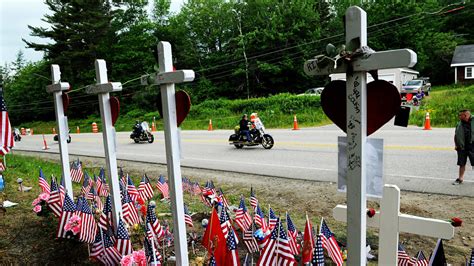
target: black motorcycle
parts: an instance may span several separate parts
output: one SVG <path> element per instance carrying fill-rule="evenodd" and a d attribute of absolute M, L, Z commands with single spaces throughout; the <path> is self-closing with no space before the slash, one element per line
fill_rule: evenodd
<path fill-rule="evenodd" d="M 67 143 L 71 143 L 71 136 L 69 135 L 70 131 L 69 129 L 67 136 Z M 55 141 L 59 141 L 59 138 L 57 134 L 55 136 L 54 134 L 53 140 Z"/>
<path fill-rule="evenodd" d="M 147 122 L 141 122 L 141 123 L 137 121 L 133 127 L 133 131 L 131 135 L 130 134 L 130 138 L 134 140 L 135 143 L 139 143 L 141 141 L 146 141 L 149 143 L 153 143 L 154 141 L 154 137 L 152 133 L 150 132 L 149 127 Z"/>
<path fill-rule="evenodd" d="M 249 131 L 251 139 L 249 143 L 246 138 L 246 135 L 240 132 L 240 127 L 236 126 L 234 130 L 236 132 L 229 137 L 229 144 L 234 145 L 237 149 L 241 149 L 244 146 L 253 146 L 262 145 L 266 149 L 271 149 L 274 144 L 274 140 L 272 136 L 268 134 L 265 134 L 263 125 L 253 128 Z"/>

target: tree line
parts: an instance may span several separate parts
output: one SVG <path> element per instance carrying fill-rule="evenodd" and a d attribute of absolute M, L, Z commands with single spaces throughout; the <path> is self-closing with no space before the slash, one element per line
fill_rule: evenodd
<path fill-rule="evenodd" d="M 85 117 L 98 111 L 96 97 L 85 95 L 84 86 L 95 82 L 94 60 L 99 57 L 107 61 L 110 81 L 121 81 L 124 85 L 124 90 L 118 94 L 123 111 L 138 109 L 147 111 L 156 110 L 159 100 L 158 89 L 152 86 L 144 87 L 139 84 L 138 76 L 157 71 L 156 53 L 155 49 L 158 41 L 169 41 L 173 46 L 174 68 L 179 69 L 193 69 L 196 74 L 195 82 L 178 87 L 189 92 L 194 104 L 210 99 L 226 98 L 231 99 L 261 97 L 285 92 L 299 93 L 311 87 L 322 86 L 328 82 L 328 78 L 307 77 L 303 72 L 303 64 L 306 60 L 323 53 L 328 42 L 337 45 L 345 43 L 343 17 L 346 8 L 354 4 L 361 6 L 368 13 L 368 45 L 375 50 L 409 48 L 418 53 L 418 63 L 414 68 L 424 76 L 428 76 L 435 85 L 452 83 L 454 75 L 449 66 L 454 49 L 457 45 L 474 43 L 474 21 L 471 16 L 474 12 L 473 3 L 455 3 L 445 0 L 401 1 L 384 0 L 372 1 L 350 1 L 300 0 L 288 1 L 266 0 L 188 0 L 177 13 L 170 11 L 170 0 L 91 0 L 44 0 L 51 12 L 42 19 L 51 25 L 47 28 L 28 25 L 32 35 L 44 39 L 43 43 L 35 43 L 27 38 L 23 40 L 26 48 L 44 52 L 43 60 L 36 62 L 28 62 L 20 50 L 15 61 L 0 68 L 4 81 L 5 95 L 12 120 L 28 121 L 52 119 L 54 114 L 51 96 L 46 93 L 44 87 L 49 84 L 50 64 L 60 64 L 63 80 L 72 84 L 69 116 L 77 118 Z"/>

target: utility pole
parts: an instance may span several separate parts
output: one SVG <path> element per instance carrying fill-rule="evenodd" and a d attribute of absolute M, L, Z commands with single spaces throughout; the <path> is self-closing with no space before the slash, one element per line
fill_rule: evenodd
<path fill-rule="evenodd" d="M 243 51 L 243 55 L 245 63 L 246 84 L 247 94 L 247 99 L 249 99 L 250 98 L 249 87 L 248 65 L 248 60 L 246 55 L 246 51 L 245 42 L 243 37 L 241 20 L 241 16 L 240 12 L 239 12 L 234 9 L 231 10 L 237 15 L 238 22 L 238 26 L 240 39 L 242 43 Z"/>

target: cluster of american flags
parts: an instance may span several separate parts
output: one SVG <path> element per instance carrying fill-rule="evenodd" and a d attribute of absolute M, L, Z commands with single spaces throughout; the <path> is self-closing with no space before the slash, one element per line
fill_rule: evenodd
<path fill-rule="evenodd" d="M 241 196 L 238 208 L 234 210 L 236 216 L 231 220 L 229 204 L 220 189 L 216 189 L 212 181 L 208 181 L 202 189 L 201 197 L 205 204 L 212 207 L 212 214 L 202 241 L 203 246 L 209 251 L 209 257 L 215 265 L 240 265 L 236 246 L 239 242 L 240 235 L 243 245 L 250 254 L 260 254 L 256 265 L 298 265 L 296 258 L 301 254 L 303 264 L 316 265 L 324 265 L 324 250 L 336 265 L 343 265 L 342 251 L 334 235 L 330 230 L 325 221 L 321 219 L 319 234 L 315 234 L 311 223 L 307 217 L 303 242 L 299 237 L 299 233 L 287 212 L 282 220 L 270 206 L 267 217 L 263 211 L 253 189 L 251 189 L 250 198 L 251 214 L 247 209 L 244 196 Z M 257 232 L 261 232 L 262 236 L 258 237 Z M 283 225 L 286 219 L 286 226 Z"/>

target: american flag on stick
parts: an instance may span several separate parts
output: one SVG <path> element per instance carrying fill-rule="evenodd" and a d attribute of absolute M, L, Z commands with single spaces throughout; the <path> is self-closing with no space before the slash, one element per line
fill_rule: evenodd
<path fill-rule="evenodd" d="M 64 228 L 67 223 L 74 213 L 76 209 L 76 205 L 75 204 L 66 192 L 64 201 L 61 215 L 59 221 L 57 235 L 58 238 L 69 238 L 66 233 L 68 232 L 64 229 Z"/>
<path fill-rule="evenodd" d="M 398 246 L 398 265 L 401 266 L 412 266 L 413 264 L 410 257 L 406 252 L 404 248 L 400 243 Z"/>
<path fill-rule="evenodd" d="M 109 187 L 106 181 L 105 174 L 105 172 L 103 168 L 101 168 L 97 180 L 96 184 L 97 192 L 99 196 L 106 197 L 109 193 Z"/>
<path fill-rule="evenodd" d="M 150 181 L 146 174 L 143 176 L 139 185 L 138 191 L 141 198 L 146 201 L 151 199 L 153 196 L 153 188 L 151 184 L 150 185 Z"/>
<path fill-rule="evenodd" d="M 39 185 L 42 190 L 42 193 L 47 193 L 49 195 L 51 190 L 50 186 L 45 177 L 41 168 L 39 170 Z"/>
<path fill-rule="evenodd" d="M 110 236 L 105 232 L 103 232 L 103 238 L 105 253 L 103 257 L 103 260 L 107 262 L 103 264 L 110 265 L 119 265 L 121 260 L 122 256 L 119 251 L 115 248 L 114 244 Z"/>
<path fill-rule="evenodd" d="M 249 226 L 247 230 L 244 231 L 243 237 L 243 241 L 245 245 L 250 253 L 254 253 L 259 251 L 259 247 L 257 242 L 253 234 L 252 226 Z"/>
<path fill-rule="evenodd" d="M 338 266 L 343 264 L 343 261 L 341 251 L 336 239 L 334 235 L 330 230 L 322 217 L 321 221 L 320 232 L 323 248 L 325 248 L 333 261 L 333 262 L 337 264 Z"/>
<path fill-rule="evenodd" d="M 163 198 L 168 199 L 169 197 L 169 188 L 168 184 L 163 175 L 160 175 L 157 182 L 156 186 L 161 193 L 162 193 L 163 197 Z"/>
<path fill-rule="evenodd" d="M 219 218 L 222 231 L 225 237 L 227 238 L 229 230 L 229 227 L 231 227 L 231 223 L 230 218 L 225 208 L 222 208 L 221 211 L 220 218 Z"/>
<path fill-rule="evenodd" d="M 188 205 L 184 204 L 184 218 L 185 224 L 190 225 L 188 226 L 193 227 L 193 222 L 187 206 Z"/>
<path fill-rule="evenodd" d="M 248 229 L 251 226 L 252 220 L 251 216 L 249 214 L 245 205 L 245 201 L 243 197 L 241 197 L 239 207 L 236 211 L 236 216 L 235 221 L 240 228 L 244 231 Z"/>
<path fill-rule="evenodd" d="M 71 164 L 70 171 L 71 179 L 73 182 L 80 183 L 82 179 L 83 175 L 82 167 L 82 163 L 81 163 L 78 158 L 77 161 L 73 161 Z"/>
<path fill-rule="evenodd" d="M 138 213 L 138 212 L 133 202 L 130 198 L 128 193 L 126 189 L 122 189 L 122 203 L 123 217 L 126 222 L 130 225 L 138 224 L 140 223 L 140 219 Z"/>
<path fill-rule="evenodd" d="M 277 265 L 295 265 L 296 262 L 290 248 L 287 236 L 280 221 L 278 221 L 275 227 L 267 238 L 266 242 L 261 255 L 257 264 L 258 266 Z"/>
<path fill-rule="evenodd" d="M 87 173 L 84 173 L 84 179 L 83 184 L 81 190 L 81 194 L 85 197 L 87 198 L 90 191 L 93 185 L 93 181 L 92 180 Z"/>
<path fill-rule="evenodd" d="M 316 266 L 324 266 L 324 262 L 325 262 L 322 244 L 321 236 L 319 235 L 318 235 L 316 240 L 315 247 L 313 250 L 313 254 L 312 258 L 311 265 Z"/>
<path fill-rule="evenodd" d="M 237 244 L 235 235 L 233 231 L 234 230 L 230 230 L 226 241 L 227 249 L 228 251 L 226 256 L 227 262 L 226 260 L 226 265 L 233 266 L 240 266 L 240 261 L 237 248 Z"/>
<path fill-rule="evenodd" d="M 260 226 L 260 228 L 264 231 L 262 232 L 266 232 L 268 227 L 267 226 L 266 219 L 265 221 L 265 216 L 259 205 L 257 204 L 255 212 L 255 218 L 254 216 L 255 222 L 256 224 Z"/>
<path fill-rule="evenodd" d="M 84 198 L 80 198 L 78 199 L 82 201 L 80 205 L 81 228 L 79 236 L 79 240 L 86 243 L 93 243 L 96 235 L 97 229 L 97 224 L 94 218 L 94 216 L 88 203 L 86 199 Z"/>
<path fill-rule="evenodd" d="M 298 231 L 297 230 L 294 224 L 291 219 L 290 215 L 288 213 L 286 214 L 287 224 L 288 236 L 291 250 L 294 255 L 299 254 L 301 246 L 297 242 Z"/>
<path fill-rule="evenodd" d="M 156 240 L 160 240 L 163 236 L 165 232 L 164 232 L 162 227 L 159 221 L 156 216 L 155 211 L 155 206 L 151 204 L 148 204 L 147 210 L 146 223 L 147 228 L 149 223 L 152 233 Z"/>
<path fill-rule="evenodd" d="M 90 251 L 89 258 L 98 260 L 105 264 L 105 263 L 102 259 L 105 253 L 105 249 L 103 243 L 102 234 L 102 230 L 100 227 L 98 231 L 97 230 L 96 236 L 94 242 L 91 246 Z"/>
<path fill-rule="evenodd" d="M 132 180 L 128 174 L 126 175 L 127 183 L 127 190 L 130 197 L 133 202 L 136 202 L 139 197 L 140 197 L 140 193 L 139 192 L 136 188 Z M 145 200 L 144 197 L 143 199 Z"/>
<path fill-rule="evenodd" d="M 269 211 L 269 216 L 268 229 L 271 230 L 275 227 L 277 222 L 278 218 L 275 214 L 272 208 L 270 206 Z"/>
<path fill-rule="evenodd" d="M 1 129 L 0 136 L 1 145 L 0 150 L 0 156 L 3 156 L 7 154 L 14 145 L 13 133 L 11 127 L 5 101 L 3 95 L 3 89 L 1 86 L 1 82 L 0 84 L 0 93 L 1 115 L 1 119 L 0 117 L 1 126 L 0 131 Z"/>
<path fill-rule="evenodd" d="M 251 187 L 250 198 L 250 205 L 252 206 L 254 210 L 257 208 L 258 203 L 258 199 L 257 199 L 253 190 L 253 187 Z"/>
<path fill-rule="evenodd" d="M 103 209 L 99 220 L 99 227 L 103 229 L 104 230 L 108 230 L 109 228 L 109 226 L 113 226 L 113 222 L 111 199 L 110 195 L 108 195 Z"/>
<path fill-rule="evenodd" d="M 119 222 L 117 233 L 117 237 L 115 245 L 116 249 L 124 256 L 131 254 L 133 251 L 129 234 L 122 219 L 120 219 Z"/>
<path fill-rule="evenodd" d="M 222 203 L 225 208 L 229 208 L 229 204 L 224 194 L 222 189 L 220 187 L 218 190 L 218 194 L 217 199 L 218 197 L 218 202 Z"/>
<path fill-rule="evenodd" d="M 415 257 L 414 259 L 413 266 L 428 266 L 429 263 L 423 252 L 424 251 L 419 251 Z"/>
<path fill-rule="evenodd" d="M 48 205 L 51 210 L 56 217 L 60 217 L 61 215 L 62 209 L 62 205 L 60 193 L 59 189 L 54 177 L 52 177 L 51 182 L 51 189 L 50 196 L 48 201 Z"/>

